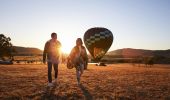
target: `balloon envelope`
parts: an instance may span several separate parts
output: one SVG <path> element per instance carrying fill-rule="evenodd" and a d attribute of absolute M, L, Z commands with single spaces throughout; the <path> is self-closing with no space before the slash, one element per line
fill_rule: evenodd
<path fill-rule="evenodd" d="M 95 27 L 97 28 L 92 28 L 86 31 L 84 35 L 84 42 L 86 47 L 93 58 L 94 61 L 99 61 L 106 53 L 112 44 L 113 40 L 113 35 L 111 31 L 105 28 Z"/>

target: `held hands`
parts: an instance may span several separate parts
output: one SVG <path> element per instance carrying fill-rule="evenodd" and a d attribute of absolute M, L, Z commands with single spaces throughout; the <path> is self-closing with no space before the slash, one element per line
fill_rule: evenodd
<path fill-rule="evenodd" d="M 62 63 L 62 57 L 60 55 L 58 62 L 61 63 Z"/>
<path fill-rule="evenodd" d="M 43 60 L 43 64 L 46 64 L 46 60 Z"/>

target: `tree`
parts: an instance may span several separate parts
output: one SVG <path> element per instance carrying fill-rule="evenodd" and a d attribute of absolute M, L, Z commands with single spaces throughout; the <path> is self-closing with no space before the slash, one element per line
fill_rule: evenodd
<path fill-rule="evenodd" d="M 10 43 L 11 39 L 10 37 L 6 37 L 4 34 L 0 34 L 0 58 L 3 59 L 3 57 L 8 57 L 12 58 L 12 52 L 16 51 L 12 48 L 12 44 L 11 41 Z"/>
<path fill-rule="evenodd" d="M 145 57 L 144 60 L 144 62 L 147 68 L 147 65 L 150 65 L 150 68 L 153 64 L 154 66 L 154 61 L 153 57 Z"/>

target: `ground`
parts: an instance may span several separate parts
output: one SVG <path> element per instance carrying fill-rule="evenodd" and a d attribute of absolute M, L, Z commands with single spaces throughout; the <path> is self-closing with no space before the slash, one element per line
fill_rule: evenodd
<path fill-rule="evenodd" d="M 105 66 L 96 66 L 89 63 L 88 69 L 84 73 L 82 77 L 81 84 L 79 87 L 77 84 L 75 74 L 75 69 L 67 69 L 64 64 L 59 65 L 59 76 L 55 86 L 51 88 L 47 87 L 47 69 L 46 65 L 27 65 L 21 64 L 23 65 L 0 65 L 0 100 L 33 100 L 31 99 L 38 100 L 45 100 L 76 99 L 74 100 L 83 99 L 89 100 L 94 99 L 100 99 L 111 100 L 109 99 L 118 100 L 170 100 L 170 65 L 155 65 L 151 67 L 137 66 L 133 66 L 130 64 L 112 64 Z"/>

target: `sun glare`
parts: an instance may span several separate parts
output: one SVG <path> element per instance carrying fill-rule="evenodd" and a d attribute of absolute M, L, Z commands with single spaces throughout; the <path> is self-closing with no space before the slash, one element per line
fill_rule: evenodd
<path fill-rule="evenodd" d="M 73 34 L 73 36 L 68 34 L 60 34 L 59 37 L 60 35 L 59 40 L 60 41 L 62 46 L 61 49 L 62 53 L 64 53 L 69 54 L 74 46 L 75 46 L 76 36 L 75 38 Z"/>
<path fill-rule="evenodd" d="M 62 46 L 60 49 L 61 52 L 64 53 L 69 54 L 71 50 L 71 48 L 70 47 Z"/>

